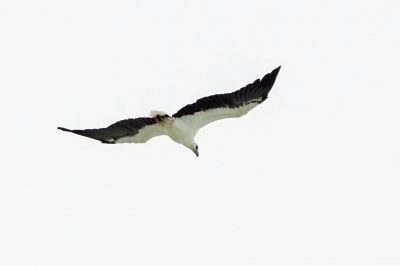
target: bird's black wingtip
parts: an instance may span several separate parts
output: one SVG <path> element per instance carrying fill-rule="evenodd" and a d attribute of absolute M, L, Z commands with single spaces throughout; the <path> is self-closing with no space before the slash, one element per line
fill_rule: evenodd
<path fill-rule="evenodd" d="M 279 66 L 272 71 L 272 74 L 273 72 L 276 76 L 278 74 L 281 68 L 281 65 Z"/>
<path fill-rule="evenodd" d="M 71 132 L 71 130 L 63 127 L 57 127 L 57 129 L 68 132 Z"/>
<path fill-rule="evenodd" d="M 281 66 L 279 66 L 273 70 L 269 73 L 264 76 L 261 80 L 261 84 L 265 85 L 264 86 L 264 87 L 268 87 L 270 90 L 274 84 L 274 83 L 281 68 Z"/>
<path fill-rule="evenodd" d="M 265 78 L 268 77 L 267 79 L 269 80 L 270 84 L 271 88 L 272 87 L 275 81 L 275 80 L 277 77 L 281 68 L 281 66 L 279 66 L 276 68 L 268 74 L 265 77 Z"/>

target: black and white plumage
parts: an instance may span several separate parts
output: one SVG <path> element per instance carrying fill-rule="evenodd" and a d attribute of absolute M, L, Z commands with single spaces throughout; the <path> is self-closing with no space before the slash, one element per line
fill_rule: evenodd
<path fill-rule="evenodd" d="M 258 79 L 244 87 L 231 93 L 212 95 L 199 99 L 194 103 L 186 105 L 177 112 L 171 116 L 159 111 L 152 111 L 149 117 L 142 117 L 138 118 L 121 120 L 105 128 L 77 130 L 70 130 L 59 126 L 58 129 L 94 139 L 108 144 L 121 143 L 143 143 L 154 137 L 162 135 L 167 135 L 176 142 L 183 145 L 191 150 L 198 156 L 198 146 L 194 140 L 199 129 L 210 123 L 221 119 L 228 118 L 240 117 L 244 115 L 256 106 L 266 100 L 269 92 L 273 86 L 280 69 L 280 66 L 270 73 L 265 75 L 262 79 Z"/>

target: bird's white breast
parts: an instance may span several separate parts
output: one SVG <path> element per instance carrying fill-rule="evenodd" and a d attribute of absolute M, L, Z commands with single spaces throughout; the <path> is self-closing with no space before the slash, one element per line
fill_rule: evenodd
<path fill-rule="evenodd" d="M 183 144 L 190 144 L 192 143 L 196 133 L 193 128 L 191 128 L 189 124 L 185 123 L 182 119 L 174 119 L 173 123 L 171 123 L 168 129 L 168 136 L 173 140 L 178 143 Z"/>

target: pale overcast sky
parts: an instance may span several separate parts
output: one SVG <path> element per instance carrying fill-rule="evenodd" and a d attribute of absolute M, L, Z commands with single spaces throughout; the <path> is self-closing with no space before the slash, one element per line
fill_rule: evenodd
<path fill-rule="evenodd" d="M 399 80 L 400 44 L 399 1 L 177 1 L 44 1 L 1 0 L 0 5 L 0 108 L 2 144 L 0 150 L 0 265 L 174 265 L 342 265 L 400 265 L 400 260 L 400 84 Z M 121 119 L 148 115 L 152 109 L 173 113 L 186 104 L 208 95 L 233 91 L 261 77 L 281 64 L 282 69 L 267 101 L 242 118 L 216 122 L 203 129 L 197 137 L 201 157 L 165 137 L 156 138 L 145 144 L 103 145 L 98 142 L 56 130 L 57 125 L 72 128 L 103 127 Z"/>

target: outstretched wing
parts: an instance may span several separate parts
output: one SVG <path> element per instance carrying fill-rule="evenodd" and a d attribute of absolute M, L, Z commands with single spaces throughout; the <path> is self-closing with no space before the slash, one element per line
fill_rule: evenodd
<path fill-rule="evenodd" d="M 166 134 L 165 128 L 159 124 L 155 118 L 145 117 L 141 117 L 139 118 L 122 120 L 115 123 L 105 128 L 92 129 L 76 130 L 72 130 L 61 127 L 58 127 L 58 129 L 94 139 L 101 141 L 103 143 L 113 144 L 116 143 L 143 143 L 154 137 Z"/>
<path fill-rule="evenodd" d="M 199 130 L 202 127 L 210 123 L 221 119 L 238 117 L 242 116 L 261 103 L 267 98 L 269 92 L 273 86 L 280 69 L 280 66 L 270 73 L 265 75 L 262 79 L 258 79 L 244 87 L 232 93 L 218 94 L 199 99 L 194 103 L 185 106 L 172 116 L 181 119 L 191 125 L 195 131 Z"/>

